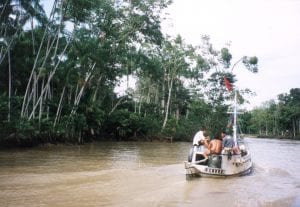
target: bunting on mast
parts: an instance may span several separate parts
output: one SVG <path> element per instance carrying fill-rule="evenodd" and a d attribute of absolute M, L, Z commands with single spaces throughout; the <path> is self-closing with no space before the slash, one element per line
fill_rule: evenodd
<path fill-rule="evenodd" d="M 225 75 L 224 78 L 225 85 L 228 91 L 232 91 L 233 87 L 231 83 L 227 77 Z"/>

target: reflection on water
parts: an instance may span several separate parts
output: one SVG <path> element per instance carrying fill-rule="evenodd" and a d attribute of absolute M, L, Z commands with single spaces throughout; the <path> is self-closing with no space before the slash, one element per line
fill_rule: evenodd
<path fill-rule="evenodd" d="M 217 179 L 201 178 L 189 180 L 185 179 L 183 162 L 187 157 L 191 143 L 162 143 L 124 142 L 112 143 L 106 142 L 89 144 L 82 146 L 52 146 L 21 150 L 5 150 L 0 152 L 0 201 L 3 206 L 142 206 L 247 206 L 291 206 L 300 195 L 300 142 L 285 140 L 259 139 L 247 139 L 251 149 L 254 166 L 253 173 L 244 177 Z"/>

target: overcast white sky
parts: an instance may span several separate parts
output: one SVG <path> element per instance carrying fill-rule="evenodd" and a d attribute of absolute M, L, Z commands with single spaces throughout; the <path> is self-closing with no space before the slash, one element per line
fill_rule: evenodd
<path fill-rule="evenodd" d="M 250 56 L 257 56 L 259 60 L 259 73 L 253 74 L 243 68 L 241 63 L 234 70 L 238 80 L 237 85 L 240 88 L 249 88 L 256 93 L 256 96 L 249 99 L 251 103 L 248 108 L 262 105 L 262 103 L 271 99 L 276 99 L 278 94 L 283 93 L 288 93 L 291 88 L 300 88 L 300 0 L 198 0 L 175 0 L 168 10 L 170 14 L 168 19 L 164 24 L 164 31 L 173 35 L 179 34 L 184 38 L 186 42 L 196 45 L 200 43 L 202 34 L 211 36 L 211 42 L 217 49 L 221 49 L 226 43 L 231 42 L 230 50 L 235 61 L 245 55 Z"/>

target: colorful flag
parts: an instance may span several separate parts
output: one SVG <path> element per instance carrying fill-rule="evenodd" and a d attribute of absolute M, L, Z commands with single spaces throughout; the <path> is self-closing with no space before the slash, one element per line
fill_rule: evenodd
<path fill-rule="evenodd" d="M 228 78 L 224 76 L 224 79 L 225 85 L 228 91 L 230 91 L 234 88 L 233 87 L 231 83 Z"/>

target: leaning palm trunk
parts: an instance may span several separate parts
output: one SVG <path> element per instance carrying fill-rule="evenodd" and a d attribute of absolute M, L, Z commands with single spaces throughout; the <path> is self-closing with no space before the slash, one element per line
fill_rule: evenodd
<path fill-rule="evenodd" d="M 61 59 L 60 57 L 54 69 L 52 70 L 54 71 L 51 71 L 46 84 L 42 90 L 40 95 L 32 110 L 32 111 L 28 119 L 32 119 L 33 116 L 37 107 L 49 86 L 56 71 L 61 61 Z M 68 42 L 65 47 L 62 53 L 63 54 L 65 54 L 65 52 L 70 42 Z"/>
<path fill-rule="evenodd" d="M 37 84 L 38 84 L 38 80 L 41 75 L 42 71 L 40 70 L 37 76 L 36 73 L 33 69 L 33 75 L 34 79 L 32 89 L 33 96 L 28 96 L 27 101 L 26 108 L 25 106 L 24 111 L 27 111 L 28 109 L 27 105 L 31 102 L 31 98 L 33 98 L 33 106 L 34 106 L 36 102 L 35 100 L 37 95 L 36 91 L 38 87 Z M 49 56 L 52 48 L 53 48 L 54 42 L 55 44 L 56 39 L 54 38 L 51 43 L 50 45 L 49 43 L 50 39 L 49 39 L 47 48 L 46 55 L 43 62 L 41 66 L 41 68 L 45 68 L 44 67 Z M 59 36 L 59 32 L 57 32 L 57 39 L 59 39 L 58 36 Z M 29 79 L 28 84 L 30 84 L 31 80 L 30 81 Z M 56 56 L 56 49 L 55 52 L 54 56 Z M 25 101 L 25 97 L 26 97 L 25 95 L 24 99 Z M 23 112 L 23 107 L 22 110 Z M 34 114 L 33 115 L 34 117 Z"/>
<path fill-rule="evenodd" d="M 92 99 L 94 103 L 96 101 L 98 92 L 100 87 L 101 79 L 102 81 L 102 77 L 101 75 L 99 79 L 98 77 L 97 85 L 93 96 L 93 99 Z"/>
<path fill-rule="evenodd" d="M 108 115 L 110 116 L 115 110 L 122 102 L 124 98 L 125 97 L 123 97 L 118 100 L 118 101 L 109 113 Z M 125 100 L 125 102 L 126 102 L 126 101 Z"/>
<path fill-rule="evenodd" d="M 29 78 L 26 89 L 23 101 L 21 112 L 21 118 L 24 117 L 25 109 L 25 107 L 30 100 L 28 100 L 29 98 L 29 96 L 28 96 L 32 80 L 33 76 L 34 76 L 35 70 L 36 69 L 38 60 L 41 53 L 41 50 L 47 33 L 48 25 L 47 26 L 44 32 L 42 40 L 40 44 L 40 46 L 34 62 L 34 64 Z"/>
<path fill-rule="evenodd" d="M 8 62 L 9 66 L 8 64 L 9 70 L 9 90 L 8 105 L 8 122 L 10 122 L 11 112 L 11 93 L 12 87 L 11 72 L 11 59 L 10 52 L 10 48 L 8 48 Z"/>
<path fill-rule="evenodd" d="M 171 78 L 168 92 L 168 96 L 167 103 L 165 109 L 165 116 L 163 124 L 161 131 L 163 131 L 165 129 L 168 119 L 169 111 L 171 96 L 173 84 L 173 78 Z"/>
<path fill-rule="evenodd" d="M 57 122 L 59 121 L 61 113 L 62 107 L 62 102 L 65 92 L 66 85 L 65 87 L 64 85 L 63 91 L 62 91 L 59 103 L 56 114 L 54 122 L 53 127 L 55 127 Z"/>
<path fill-rule="evenodd" d="M 77 95 L 75 94 L 75 98 L 72 110 L 71 111 L 69 118 L 69 122 L 70 121 L 72 120 L 74 115 L 76 114 L 77 110 L 78 107 L 84 91 L 86 85 L 90 79 L 91 76 L 94 69 L 96 65 L 96 63 L 95 62 L 89 72 L 86 73 L 86 77 L 85 78 L 84 83 L 81 87 Z M 82 143 L 82 135 L 81 128 L 78 132 L 78 143 Z M 74 128 L 73 130 L 68 130 L 69 136 L 69 137 L 73 137 L 75 134 Z M 74 134 L 69 134 L 72 133 Z"/>
<path fill-rule="evenodd" d="M 39 118 L 39 125 L 40 125 L 42 117 L 43 107 L 43 103 L 42 105 L 43 101 L 42 99 L 40 102 Z M 43 77 L 42 84 L 42 89 L 44 86 L 44 79 Z"/>
<path fill-rule="evenodd" d="M 84 91 L 86 85 L 89 80 L 96 65 L 96 63 L 94 63 L 92 67 L 88 73 L 86 75 L 84 83 L 81 88 L 78 94 L 79 95 L 76 95 L 75 99 L 71 113 L 70 112 L 71 117 L 76 113 L 78 105 L 79 105 L 80 101 Z"/>
<path fill-rule="evenodd" d="M 18 28 L 15 32 L 11 37 L 12 38 L 8 38 L 2 37 L 0 38 L 0 42 L 4 43 L 4 46 L 1 46 L 0 55 L 0 64 L 2 63 L 9 51 L 12 46 L 14 42 L 18 37 L 20 30 L 20 28 Z M 5 35 L 3 36 L 6 36 L 6 32 L 7 28 L 4 28 L 5 31 Z"/>
<path fill-rule="evenodd" d="M 54 18 L 55 10 L 56 10 L 57 0 L 55 0 L 53 6 L 52 10 L 50 14 L 49 21 L 44 31 L 42 39 L 40 43 L 38 51 L 36 55 L 35 59 L 27 85 L 24 96 L 22 105 L 21 114 L 21 118 L 22 118 L 26 115 L 24 114 L 28 114 L 28 105 L 30 101 L 31 103 L 31 98 L 32 98 L 30 90 L 32 88 L 34 89 L 36 86 L 35 87 L 33 82 L 33 86 L 31 88 L 32 82 L 32 80 L 35 73 L 36 69 L 38 66 L 38 60 L 40 60 L 41 53 L 47 34 L 50 30 L 49 31 L 50 24 Z M 55 41 L 55 37 L 54 40 L 52 42 L 50 47 L 48 46 L 47 48 L 46 55 L 42 64 L 41 68 L 44 67 L 44 66 L 52 48 Z M 59 32 L 60 30 L 59 29 L 56 35 L 56 38 L 59 38 Z M 41 71 L 39 71 L 38 78 L 40 75 Z"/>

